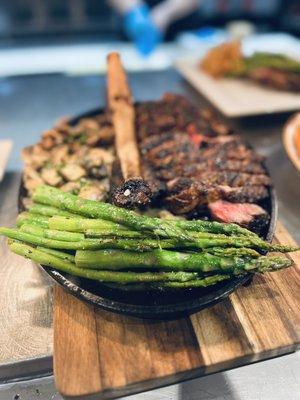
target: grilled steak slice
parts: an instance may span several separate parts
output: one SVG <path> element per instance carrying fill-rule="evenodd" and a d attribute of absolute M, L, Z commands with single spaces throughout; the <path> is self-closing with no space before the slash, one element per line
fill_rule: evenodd
<path fill-rule="evenodd" d="M 261 164 L 247 162 L 246 160 L 236 160 L 214 159 L 206 161 L 203 161 L 200 154 L 187 153 L 183 151 L 178 151 L 176 155 L 172 153 L 162 159 L 157 159 L 151 160 L 152 167 L 158 170 L 159 176 L 161 170 L 166 169 L 168 173 L 166 174 L 163 173 L 161 176 L 171 176 L 172 180 L 172 172 L 174 176 L 178 175 L 187 176 L 191 176 L 200 175 L 202 173 L 207 174 L 208 171 L 220 173 L 225 172 L 238 172 L 248 174 L 252 174 L 265 175 L 265 170 Z"/>
<path fill-rule="evenodd" d="M 265 199 L 268 195 L 268 187 L 272 184 L 262 164 L 263 157 L 255 153 L 238 135 L 234 135 L 213 117 L 212 113 L 202 111 L 192 106 L 182 97 L 167 94 L 162 101 L 156 103 L 151 102 L 138 106 L 137 117 L 137 122 L 140 150 L 145 168 L 149 173 L 148 183 L 152 179 L 154 186 L 159 187 L 158 181 L 166 186 L 161 190 L 157 190 L 164 205 L 175 214 L 195 215 L 206 211 L 209 204 L 231 204 L 236 205 L 254 203 Z M 167 118 L 168 113 L 175 118 Z M 249 221 L 245 219 L 246 226 Z"/>
<path fill-rule="evenodd" d="M 208 159 L 217 158 L 221 158 L 219 159 L 225 158 L 229 160 L 246 160 L 250 162 L 254 162 L 258 163 L 263 161 L 264 157 L 256 153 L 251 149 L 248 148 L 245 144 L 240 141 L 231 141 L 233 142 L 219 143 L 210 143 L 212 142 L 207 143 L 201 142 L 204 144 L 200 148 L 201 155 L 204 160 Z"/>
<path fill-rule="evenodd" d="M 259 206 L 255 204 L 244 203 L 240 204 L 239 203 L 235 204 L 221 200 L 217 201 L 209 204 L 208 207 L 210 211 L 212 218 L 218 221 L 228 223 L 236 223 L 243 226 L 250 227 L 255 227 L 255 225 L 259 225 L 264 224 L 268 221 L 269 217 L 265 210 Z"/>
<path fill-rule="evenodd" d="M 181 187 L 177 193 L 171 194 L 164 199 L 164 204 L 172 213 L 177 214 L 186 214 L 198 209 L 201 205 L 205 205 L 209 196 L 209 189 L 198 182 L 193 182 L 185 186 L 183 182 L 178 185 Z M 204 201 L 201 204 L 201 199 Z"/>
<path fill-rule="evenodd" d="M 144 140 L 140 142 L 140 148 L 141 154 L 145 155 L 150 151 L 158 146 L 159 146 L 165 142 L 174 138 L 174 134 L 169 132 L 168 133 L 164 133 L 150 136 L 145 138 Z"/>
<path fill-rule="evenodd" d="M 222 185 L 218 187 L 221 194 L 221 198 L 235 203 L 254 203 L 264 199 L 268 197 L 268 191 L 266 187 L 262 185 L 258 186 L 258 185 L 238 187 L 233 188 L 228 186 L 222 186 Z"/>
<path fill-rule="evenodd" d="M 226 200 L 235 203 L 253 203 L 262 200 L 268 196 L 268 191 L 265 186 L 251 186 L 233 187 L 222 185 L 211 184 L 188 178 L 177 178 L 167 183 L 168 194 L 164 200 L 166 207 L 172 212 L 176 214 L 183 214 L 194 211 L 212 202 L 219 200 Z"/>
<path fill-rule="evenodd" d="M 157 161 L 162 160 L 166 157 L 170 155 L 175 155 L 173 154 L 178 152 L 188 154 L 192 152 L 193 153 L 198 155 L 198 151 L 195 151 L 195 146 L 188 140 L 182 137 L 182 134 L 174 134 L 171 140 L 167 140 L 147 152 L 143 152 L 147 158 L 152 161 Z"/>
<path fill-rule="evenodd" d="M 232 132 L 230 128 L 218 121 L 212 113 L 205 110 L 201 110 L 191 104 L 187 99 L 182 96 L 167 93 L 162 100 L 155 102 L 145 102 L 136 106 L 136 124 L 139 141 L 151 136 L 167 132 L 172 133 L 179 130 L 183 132 L 192 134 L 196 133 L 208 136 L 228 135 Z"/>
<path fill-rule="evenodd" d="M 220 171 L 209 170 L 198 174 L 194 176 L 194 179 L 198 179 L 207 184 L 212 183 L 210 184 L 224 185 L 232 187 L 253 186 L 258 186 L 262 185 L 266 186 L 270 186 L 271 182 L 270 177 L 265 174 L 256 174 L 240 173 L 237 171 Z"/>
<path fill-rule="evenodd" d="M 165 181 L 176 179 L 178 177 L 185 177 L 200 181 L 202 184 L 211 185 L 224 185 L 232 187 L 249 186 L 260 186 L 258 185 L 270 186 L 271 182 L 270 178 L 265 174 L 258 174 L 240 173 L 237 171 L 220 171 L 215 168 L 211 168 L 191 163 L 187 163 L 186 165 L 169 166 L 168 168 L 161 168 L 156 170 L 156 175 L 158 179 Z"/>

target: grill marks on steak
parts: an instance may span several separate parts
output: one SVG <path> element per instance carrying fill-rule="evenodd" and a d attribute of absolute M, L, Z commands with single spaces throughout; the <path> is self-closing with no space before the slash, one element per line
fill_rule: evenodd
<path fill-rule="evenodd" d="M 231 133 L 231 129 L 214 118 L 214 116 L 209 110 L 201 110 L 194 106 L 183 96 L 168 93 L 159 101 L 154 101 L 144 102 L 136 106 L 136 123 L 139 141 L 161 134 L 172 133 L 179 131 L 192 134 L 193 133 L 201 134 L 209 137 L 219 135 L 226 135 Z"/>
<path fill-rule="evenodd" d="M 268 192 L 266 186 L 249 185 L 251 186 L 232 187 L 224 185 L 216 185 L 189 178 L 177 178 L 167 183 L 168 194 L 165 198 L 165 205 L 176 214 L 183 214 L 192 212 L 220 199 L 223 199 L 235 203 L 253 203 L 268 196 Z M 190 197 L 190 204 L 188 204 L 188 200 Z"/>
<path fill-rule="evenodd" d="M 146 128 L 139 126 L 138 130 L 140 142 L 139 144 L 144 163 L 152 174 L 152 180 L 166 184 L 159 192 L 166 206 L 175 214 L 189 214 L 218 201 L 222 201 L 234 203 L 254 203 L 268 197 L 268 187 L 272 184 L 262 164 L 263 157 L 257 154 L 243 142 L 238 135 L 221 135 L 212 129 L 212 125 L 208 121 L 212 121 L 212 116 L 208 115 L 198 119 L 210 126 L 210 132 L 208 136 L 205 131 L 198 130 L 201 124 L 191 125 L 192 120 L 201 114 L 193 108 L 188 110 L 178 122 L 181 109 L 185 110 L 186 102 L 180 97 L 176 106 L 175 97 L 171 96 L 170 101 L 153 102 L 140 105 L 138 113 L 138 125 L 142 122 L 146 124 Z M 168 111 L 174 116 L 173 120 L 163 117 Z M 155 130 L 154 128 L 156 116 L 158 120 Z M 192 126 L 193 135 L 188 134 Z M 195 138 L 195 131 L 197 135 L 196 141 L 190 140 Z M 223 130 L 222 134 L 230 132 Z M 178 111 L 178 103 L 181 107 Z M 183 132 L 178 131 L 182 128 Z M 200 143 L 200 147 L 196 144 Z"/>

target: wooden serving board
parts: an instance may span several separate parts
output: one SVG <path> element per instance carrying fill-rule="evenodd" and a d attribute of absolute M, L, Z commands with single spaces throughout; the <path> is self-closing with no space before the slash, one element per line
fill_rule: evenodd
<path fill-rule="evenodd" d="M 55 292 L 54 319 L 54 371 L 56 386 L 65 397 L 108 399 L 125 395 L 235 367 L 295 351 L 300 342 L 300 253 L 289 254 L 296 266 L 287 270 L 255 277 L 251 285 L 240 288 L 226 300 L 219 304 L 181 320 L 162 322 L 136 319 L 98 310 L 80 301 L 57 286 Z M 278 223 L 275 240 L 280 243 L 296 245 L 294 241 L 282 225 Z"/>

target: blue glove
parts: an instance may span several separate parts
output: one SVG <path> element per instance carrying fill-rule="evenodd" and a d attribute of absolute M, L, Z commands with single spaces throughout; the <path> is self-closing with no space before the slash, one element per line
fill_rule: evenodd
<path fill-rule="evenodd" d="M 141 54 L 145 56 L 149 55 L 162 40 L 162 35 L 158 28 L 154 24 L 151 18 L 150 11 L 147 5 L 142 5 L 132 9 L 124 15 L 124 28 L 126 33 L 130 40 L 132 40 L 137 48 Z"/>

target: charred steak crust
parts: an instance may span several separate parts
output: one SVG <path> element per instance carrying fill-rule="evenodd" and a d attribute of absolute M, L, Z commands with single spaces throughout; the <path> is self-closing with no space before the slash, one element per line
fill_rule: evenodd
<path fill-rule="evenodd" d="M 130 179 L 126 181 L 123 185 L 117 187 L 112 194 L 112 200 L 114 204 L 120 207 L 133 208 L 137 206 L 144 207 L 150 205 L 150 200 L 152 196 L 152 192 L 149 184 L 139 177 L 135 179 Z"/>
<path fill-rule="evenodd" d="M 268 188 L 271 184 L 270 178 L 267 174 L 262 163 L 265 158 L 258 154 L 243 141 L 241 137 L 235 134 L 231 130 L 215 119 L 214 115 L 210 112 L 199 109 L 190 104 L 184 97 L 170 94 L 166 94 L 159 102 L 149 102 L 138 104 L 136 112 L 136 125 L 142 161 L 156 187 L 163 186 L 163 190 L 159 190 L 160 198 L 165 206 L 175 214 L 190 214 L 204 207 L 209 208 L 210 204 L 220 201 L 225 203 L 228 210 L 228 204 L 234 203 L 233 207 L 243 204 L 254 204 L 261 201 L 268 197 Z M 267 214 L 263 211 L 264 216 L 245 218 L 244 225 L 250 225 L 251 220 L 267 221 Z"/>

